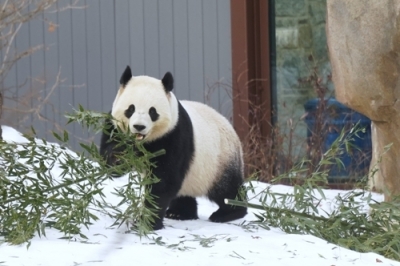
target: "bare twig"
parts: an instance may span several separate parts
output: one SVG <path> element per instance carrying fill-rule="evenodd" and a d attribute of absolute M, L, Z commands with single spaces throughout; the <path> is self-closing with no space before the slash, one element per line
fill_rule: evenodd
<path fill-rule="evenodd" d="M 17 50 L 15 43 L 18 34 L 20 34 L 23 25 L 35 19 L 42 19 L 41 16 L 45 13 L 49 13 L 58 12 L 70 9 L 84 9 L 85 5 L 78 5 L 80 0 L 73 0 L 69 4 L 55 7 L 58 0 L 5 0 L 0 5 L 0 51 L 1 55 L 0 72 L 0 104 L 2 100 L 12 103 L 16 103 L 15 108 L 6 104 L 6 106 L 0 105 L 0 121 L 4 121 L 9 115 L 11 118 L 7 124 L 18 126 L 11 121 L 18 121 L 23 122 L 29 119 L 38 119 L 42 121 L 50 122 L 58 131 L 64 131 L 63 127 L 59 125 L 59 121 L 52 121 L 43 114 L 43 109 L 47 106 L 51 106 L 56 114 L 58 111 L 51 101 L 51 97 L 56 91 L 63 81 L 61 78 L 61 71 L 58 72 L 54 82 L 50 88 L 43 87 L 40 89 L 20 90 L 29 85 L 29 81 L 38 77 L 26 77 L 25 80 L 8 87 L 4 86 L 6 77 L 17 62 L 23 58 L 27 57 L 44 48 L 43 44 L 31 47 L 22 51 Z M 58 26 L 53 21 L 42 20 L 54 28 Z M 44 80 L 42 84 L 47 84 Z M 46 95 L 41 98 L 40 95 Z"/>

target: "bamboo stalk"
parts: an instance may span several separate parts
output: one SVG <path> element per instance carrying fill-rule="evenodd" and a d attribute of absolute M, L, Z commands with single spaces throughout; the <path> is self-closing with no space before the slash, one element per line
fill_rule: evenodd
<path fill-rule="evenodd" d="M 269 212 L 285 213 L 294 215 L 309 219 L 316 220 L 324 221 L 325 222 L 332 219 L 329 219 L 321 216 L 317 216 L 305 213 L 300 213 L 292 210 L 275 208 L 273 207 L 269 207 L 241 201 L 229 199 L 225 199 L 224 201 L 226 205 L 227 204 L 235 206 L 247 207 L 264 211 Z"/>

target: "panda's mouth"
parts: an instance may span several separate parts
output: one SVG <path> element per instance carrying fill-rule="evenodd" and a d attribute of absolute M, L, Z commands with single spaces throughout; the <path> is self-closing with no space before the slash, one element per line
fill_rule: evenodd
<path fill-rule="evenodd" d="M 135 139 L 138 140 L 143 140 L 145 136 L 145 135 L 138 133 L 135 134 Z"/>

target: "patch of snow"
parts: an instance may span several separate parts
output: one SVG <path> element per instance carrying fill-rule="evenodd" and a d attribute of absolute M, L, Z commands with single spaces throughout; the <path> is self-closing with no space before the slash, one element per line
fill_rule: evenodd
<path fill-rule="evenodd" d="M 29 141 L 18 131 L 11 127 L 2 125 L 2 129 L 3 133 L 2 132 L 3 138 L 4 140 L 8 142 L 21 143 L 28 143 Z"/>
<path fill-rule="evenodd" d="M 338 266 L 355 265 L 396 265 L 400 266 L 400 262 L 392 261 L 374 253 L 361 253 L 349 250 L 329 243 L 316 237 L 308 235 L 295 235 L 287 234 L 276 228 L 269 230 L 253 227 L 243 228 L 240 224 L 245 221 L 255 220 L 255 214 L 259 211 L 249 209 L 249 214 L 244 218 L 230 223 L 220 224 L 209 222 L 208 218 L 218 206 L 201 197 L 198 201 L 199 220 L 181 221 L 165 219 L 165 228 L 154 233 L 148 238 L 140 238 L 133 234 L 125 233 L 126 228 L 109 228 L 113 221 L 105 215 L 98 214 L 99 219 L 89 229 L 82 232 L 90 239 L 70 241 L 61 239 L 62 235 L 57 231 L 52 229 L 46 229 L 46 237 L 40 238 L 36 235 L 31 242 L 31 246 L 27 249 L 26 244 L 15 246 L 4 243 L 0 245 L 0 265 L 16 266 L 25 265 L 64 265 L 68 266 L 77 265 L 171 265 L 175 266 L 188 265 L 270 265 L 278 266 L 288 265 L 334 265 Z M 105 182 L 104 192 L 112 204 L 118 201 L 115 195 L 110 195 L 114 187 L 120 187 L 127 183 L 127 177 L 123 177 Z M 3 138 L 7 141 L 20 142 L 27 142 L 20 133 L 12 128 L 3 126 Z M 327 200 L 320 203 L 322 208 L 329 210 L 330 204 L 338 193 L 345 193 L 339 190 L 324 190 Z M 277 185 L 271 187 L 274 192 L 289 193 L 293 188 L 289 186 Z M 254 182 L 257 191 L 266 188 L 267 184 Z M 378 194 L 373 194 L 376 200 L 382 201 L 383 197 Z M 53 171 L 61 171 L 57 168 Z"/>

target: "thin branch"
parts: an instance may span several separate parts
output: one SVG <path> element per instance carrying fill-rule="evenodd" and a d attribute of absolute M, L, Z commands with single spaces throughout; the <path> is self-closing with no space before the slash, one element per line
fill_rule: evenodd
<path fill-rule="evenodd" d="M 271 212 L 294 215 L 300 217 L 309 219 L 322 221 L 326 222 L 332 219 L 328 218 L 327 218 L 310 214 L 297 212 L 289 209 L 284 209 L 266 206 L 254 204 L 248 202 L 244 202 L 236 200 L 229 199 L 225 199 L 224 201 L 226 205 L 227 204 L 235 206 L 247 207 L 255 209 L 262 210 L 267 212 Z"/>

